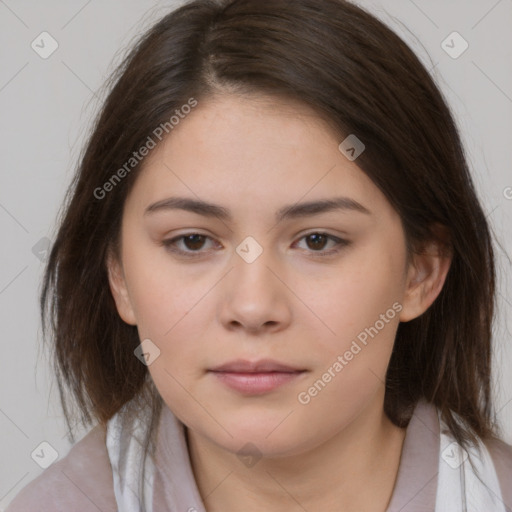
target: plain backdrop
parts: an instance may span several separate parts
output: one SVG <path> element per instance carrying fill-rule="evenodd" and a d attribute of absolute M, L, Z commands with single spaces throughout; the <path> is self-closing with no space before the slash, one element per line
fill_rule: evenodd
<path fill-rule="evenodd" d="M 66 1 L 0 0 L 0 159 L 0 228 L 1 232 L 0 305 L 3 356 L 0 360 L 0 455 L 0 512 L 22 488 L 43 471 L 31 455 L 46 441 L 56 450 L 58 459 L 64 457 L 70 449 L 56 385 L 46 353 L 42 351 L 38 299 L 44 260 L 49 241 L 53 235 L 56 215 L 70 181 L 90 123 L 99 106 L 99 88 L 135 37 L 179 3 L 148 0 Z M 495 327 L 494 365 L 495 401 L 504 439 L 512 444 L 512 295 L 510 258 L 512 254 L 512 51 L 512 0 L 358 0 L 359 4 L 375 14 L 403 37 L 412 47 L 432 73 L 452 108 L 461 131 L 476 185 L 486 212 L 501 245 L 497 250 L 498 266 L 498 316 Z M 59 47 L 49 56 L 43 59 L 40 52 L 52 50 L 52 44 Z M 36 46 L 43 36 L 46 43 Z"/>

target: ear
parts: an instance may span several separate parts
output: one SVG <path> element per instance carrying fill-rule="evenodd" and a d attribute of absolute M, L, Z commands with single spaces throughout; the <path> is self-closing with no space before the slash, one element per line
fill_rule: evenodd
<path fill-rule="evenodd" d="M 407 270 L 407 275 L 405 293 L 402 304 L 403 308 L 399 318 L 403 323 L 418 317 L 430 307 L 441 291 L 450 267 L 453 255 L 448 239 L 447 230 L 444 226 L 437 224 L 433 228 L 435 238 L 423 244 L 422 249 L 412 255 L 410 264 Z"/>
<path fill-rule="evenodd" d="M 137 325 L 135 314 L 129 296 L 123 269 L 118 257 L 115 255 L 113 250 L 110 247 L 107 253 L 107 269 L 110 288 L 113 297 L 116 304 L 117 310 L 122 320 L 131 325 Z"/>

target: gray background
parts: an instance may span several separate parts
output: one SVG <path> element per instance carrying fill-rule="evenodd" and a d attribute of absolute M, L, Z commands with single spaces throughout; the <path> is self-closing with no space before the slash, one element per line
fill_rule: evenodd
<path fill-rule="evenodd" d="M 62 459 L 69 450 L 64 419 L 59 406 L 57 389 L 46 356 L 41 347 L 38 296 L 45 252 L 45 237 L 52 239 L 56 215 L 71 177 L 92 117 L 104 96 L 99 89 L 134 37 L 179 3 L 131 0 L 47 2 L 0 0 L 0 139 L 1 143 L 0 194 L 1 261 L 0 268 L 0 311 L 4 356 L 0 360 L 0 454 L 0 512 L 26 484 L 43 471 L 30 456 L 42 441 L 48 441 Z M 461 131 L 478 191 L 503 250 L 498 249 L 498 317 L 495 327 L 495 400 L 504 439 L 512 444 L 512 345 L 511 341 L 512 297 L 510 258 L 512 254 L 512 151 L 512 30 L 512 0 L 447 1 L 435 0 L 359 0 L 359 4 L 374 13 L 401 35 L 413 48 L 432 72 L 454 111 Z M 30 45 L 44 30 L 58 42 L 58 49 L 49 57 L 43 60 Z M 469 43 L 468 49 L 455 60 L 446 53 L 441 43 L 455 30 Z M 448 40 L 454 51 L 461 48 L 460 42 Z"/>

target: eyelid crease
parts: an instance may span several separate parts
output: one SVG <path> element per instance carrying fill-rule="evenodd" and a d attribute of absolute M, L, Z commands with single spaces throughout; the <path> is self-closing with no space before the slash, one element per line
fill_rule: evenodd
<path fill-rule="evenodd" d="M 206 251 L 198 250 L 199 251 L 177 249 L 173 246 L 176 242 L 193 235 L 199 235 L 211 240 L 215 240 L 208 235 L 193 230 L 192 232 L 184 233 L 169 239 L 163 240 L 161 243 L 169 252 L 177 254 L 186 258 L 202 257 L 210 251 Z M 336 242 L 336 246 L 328 250 L 322 250 L 318 251 L 310 250 L 305 251 L 309 253 L 314 257 L 321 257 L 328 256 L 339 253 L 344 248 L 350 245 L 352 242 L 346 239 L 341 238 L 324 231 L 317 230 L 315 231 L 311 231 L 302 235 L 298 238 L 297 242 L 309 236 L 316 234 L 326 236 L 328 239 Z"/>

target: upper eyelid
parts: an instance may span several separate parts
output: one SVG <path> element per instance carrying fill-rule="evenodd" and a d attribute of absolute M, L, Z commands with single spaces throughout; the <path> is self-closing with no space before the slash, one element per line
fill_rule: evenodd
<path fill-rule="evenodd" d="M 350 243 L 346 239 L 328 232 L 320 229 L 316 229 L 303 234 L 297 237 L 295 241 L 299 241 L 304 238 L 313 234 L 318 234 L 325 235 L 329 239 L 333 241 L 337 242 L 337 245 L 342 245 L 345 243 Z M 189 231 L 191 232 L 184 233 L 168 239 L 164 240 L 163 243 L 167 245 L 171 245 L 171 242 L 175 243 L 180 241 L 189 236 L 194 235 L 199 235 L 204 237 L 210 240 L 215 241 L 215 239 L 209 235 L 202 233 L 198 231 Z M 196 251 L 190 250 L 177 249 L 177 251 L 192 254 L 200 254 L 203 252 L 202 249 Z M 324 252 L 325 253 L 330 251 L 311 251 L 312 253 L 316 252 L 320 253 Z"/>

